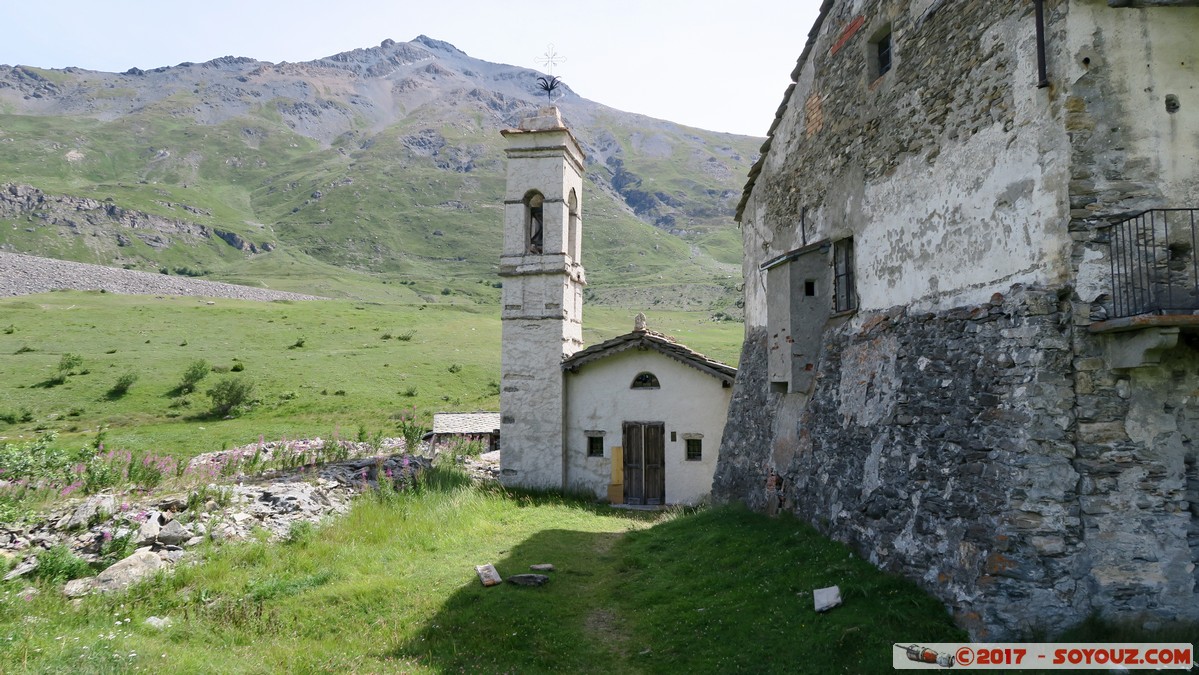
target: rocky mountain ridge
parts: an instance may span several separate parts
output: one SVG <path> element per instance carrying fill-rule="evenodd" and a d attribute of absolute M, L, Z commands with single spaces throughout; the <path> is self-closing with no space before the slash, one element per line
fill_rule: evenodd
<path fill-rule="evenodd" d="M 536 84 L 537 70 L 476 60 L 448 43 L 421 36 L 409 42 L 391 41 L 303 63 L 270 63 L 232 55 L 203 62 L 112 74 L 75 68 L 49 70 L 26 66 L 0 66 L 0 149 L 0 181 L 104 203 L 120 210 L 180 221 L 177 241 L 140 241 L 131 246 L 90 247 L 68 226 L 39 233 L 24 232 L 20 214 L 0 214 L 0 245 L 9 250 L 109 264 L 128 258 L 144 268 L 188 260 L 191 267 L 237 266 L 243 258 L 276 249 L 353 269 L 434 277 L 490 277 L 499 237 L 504 161 L 499 129 L 513 127 L 547 100 Z M 590 275 L 600 286 L 653 280 L 694 282 L 735 273 L 739 249 L 731 214 L 761 139 L 704 131 L 619 111 L 585 99 L 564 85 L 555 101 L 588 155 L 585 242 L 600 272 Z M 209 247 L 182 231 L 196 226 L 235 242 L 235 251 Z"/>
<path fill-rule="evenodd" d="M 129 246 L 134 236 L 152 248 L 163 249 L 176 244 L 194 244 L 202 240 L 209 242 L 218 240 L 239 251 L 249 253 L 270 252 L 275 246 L 269 241 L 262 243 L 261 247 L 233 232 L 210 227 L 190 220 L 171 218 L 117 206 L 111 199 L 103 202 L 90 198 L 65 195 L 49 195 L 33 186 L 13 184 L 0 184 L 0 219 L 17 221 L 24 220 L 33 227 L 63 227 L 83 235 L 99 238 L 105 233 L 113 233 L 118 247 Z M 158 204 L 167 209 L 183 211 L 198 216 L 211 216 L 211 212 L 188 205 L 159 200 Z"/>

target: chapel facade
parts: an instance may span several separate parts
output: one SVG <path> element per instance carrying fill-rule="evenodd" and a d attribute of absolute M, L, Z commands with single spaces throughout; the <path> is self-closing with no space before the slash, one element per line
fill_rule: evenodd
<path fill-rule="evenodd" d="M 586 283 L 582 260 L 582 193 L 585 156 L 555 107 L 546 107 L 522 121 L 518 129 L 506 130 L 508 166 L 500 275 L 502 279 L 501 480 L 505 485 L 593 494 L 598 500 L 642 506 L 696 503 L 709 496 L 736 370 L 684 347 L 665 335 L 650 330 L 640 315 L 631 332 L 583 350 L 582 337 L 582 292 Z"/>

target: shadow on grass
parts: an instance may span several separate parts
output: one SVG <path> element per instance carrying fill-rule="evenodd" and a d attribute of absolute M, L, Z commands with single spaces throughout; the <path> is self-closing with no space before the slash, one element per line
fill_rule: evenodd
<path fill-rule="evenodd" d="M 37 388 L 48 389 L 66 384 L 67 380 L 66 375 L 57 375 L 55 376 L 29 386 L 32 388 Z"/>
<path fill-rule="evenodd" d="M 499 672 L 675 672 L 702 673 L 891 672 L 892 644 L 905 641 L 945 642 L 966 640 L 943 607 L 912 584 L 881 572 L 791 517 L 772 519 L 737 508 L 718 508 L 691 513 L 673 512 L 651 528 L 622 534 L 545 530 L 525 540 L 494 564 L 502 577 L 528 572 L 530 564 L 553 563 L 557 568 L 546 586 L 528 589 L 506 583 L 485 589 L 476 580 L 455 592 L 415 638 L 399 646 L 388 656 L 413 658 L 440 671 Z M 839 584 L 846 604 L 825 614 L 814 613 L 812 589 Z"/>

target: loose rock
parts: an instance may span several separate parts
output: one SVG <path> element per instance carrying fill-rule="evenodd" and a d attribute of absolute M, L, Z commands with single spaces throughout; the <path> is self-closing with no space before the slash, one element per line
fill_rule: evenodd
<path fill-rule="evenodd" d="M 500 584 L 503 581 L 498 572 L 492 564 L 487 564 L 474 567 L 483 586 L 488 587 Z"/>
<path fill-rule="evenodd" d="M 549 580 L 549 576 L 541 574 L 519 574 L 511 576 L 507 580 L 508 582 L 520 586 L 535 587 L 545 585 Z"/>
<path fill-rule="evenodd" d="M 133 584 L 146 578 L 162 568 L 165 564 L 159 556 L 147 549 L 139 549 L 134 554 L 115 564 L 99 574 L 95 579 L 97 591 L 105 593 L 122 590 Z"/>

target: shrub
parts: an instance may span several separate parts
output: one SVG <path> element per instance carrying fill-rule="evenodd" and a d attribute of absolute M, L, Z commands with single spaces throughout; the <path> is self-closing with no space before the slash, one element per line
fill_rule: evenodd
<path fill-rule="evenodd" d="M 441 291 L 441 295 L 446 296 L 453 294 L 451 289 L 447 287 L 448 288 L 443 288 Z"/>
<path fill-rule="evenodd" d="M 161 457 L 147 453 L 139 459 L 130 461 L 128 468 L 128 479 L 132 484 L 147 490 L 157 487 L 165 478 L 172 477 L 176 474 L 178 467 L 176 460 L 171 457 Z"/>
<path fill-rule="evenodd" d="M 453 374 L 459 373 L 462 369 L 461 365 L 454 363 L 456 364 L 452 364 L 448 367 L 448 371 Z"/>
<path fill-rule="evenodd" d="M 15 424 L 19 422 L 26 423 L 33 420 L 33 412 L 28 408 L 23 408 L 18 411 L 8 411 L 0 412 L 0 420 L 8 424 Z"/>
<path fill-rule="evenodd" d="M 132 460 L 131 453 L 127 451 L 117 451 L 113 450 L 102 455 L 98 454 L 90 459 L 84 467 L 81 487 L 86 494 L 93 494 L 107 488 L 115 486 L 122 482 L 127 476 L 127 472 Z"/>
<path fill-rule="evenodd" d="M 202 359 L 191 362 L 185 372 L 176 390 L 181 394 L 185 394 L 193 392 L 197 384 L 211 373 L 211 367 L 209 363 Z"/>
<path fill-rule="evenodd" d="M 58 368 L 58 372 L 68 372 L 76 369 L 83 365 L 83 359 L 80 355 L 71 353 L 65 353 L 61 356 Z"/>
<path fill-rule="evenodd" d="M 457 438 L 451 444 L 449 449 L 451 456 L 466 456 L 477 457 L 487 451 L 488 447 L 484 442 L 477 440 L 473 440 L 469 441 L 461 438 Z"/>
<path fill-rule="evenodd" d="M 417 386 L 408 386 L 401 394 L 407 397 L 416 397 L 418 392 Z"/>
<path fill-rule="evenodd" d="M 401 435 L 405 441 L 405 452 L 411 454 L 417 452 L 420 446 L 421 440 L 426 430 L 420 422 L 417 413 L 416 408 L 412 407 L 411 409 L 402 411 L 396 416 L 397 420 L 397 426 Z"/>
<path fill-rule="evenodd" d="M 107 393 L 108 398 L 115 399 L 123 397 L 129 390 L 132 385 L 139 379 L 139 374 L 132 372 L 127 372 L 118 378 L 116 382 Z"/>
<path fill-rule="evenodd" d="M 416 334 L 416 330 L 409 330 L 402 333 L 397 334 L 393 337 L 397 340 L 405 342 L 411 341 Z"/>
<path fill-rule="evenodd" d="M 253 382 L 237 377 L 228 377 L 219 381 L 210 389 L 206 393 L 212 401 L 211 413 L 215 416 L 224 417 L 235 413 L 240 408 L 251 403 L 254 387 Z"/>
<path fill-rule="evenodd" d="M 120 561 L 134 552 L 135 548 L 135 531 L 131 531 L 119 536 L 114 536 L 112 532 L 104 531 L 102 535 L 102 539 L 99 562 L 100 566 L 106 568 Z"/>
<path fill-rule="evenodd" d="M 4 333 L 7 334 L 13 334 L 15 331 L 15 326 L 11 324 L 4 328 Z"/>
<path fill-rule="evenodd" d="M 298 520 L 291 523 L 285 539 L 285 543 L 293 545 L 305 545 L 313 539 L 317 528 L 309 521 Z"/>
<path fill-rule="evenodd" d="M 243 363 L 237 362 L 232 365 L 230 369 L 231 372 L 242 372 L 245 368 Z"/>
<path fill-rule="evenodd" d="M 59 583 L 92 575 L 92 571 L 87 562 L 73 554 L 69 548 L 59 544 L 37 555 L 38 565 L 32 574 L 36 577 L 55 583 Z"/>
<path fill-rule="evenodd" d="M 13 354 L 20 355 L 18 354 L 28 353 L 36 351 L 35 349 L 27 345 L 23 345 L 23 346 L 17 349 Z"/>
<path fill-rule="evenodd" d="M 288 347 L 288 349 L 294 349 L 303 348 L 306 342 L 306 338 L 300 336 L 294 344 Z"/>

